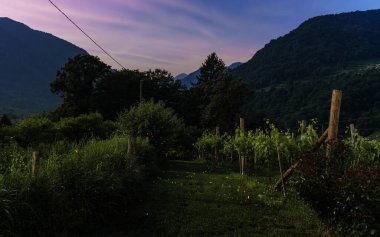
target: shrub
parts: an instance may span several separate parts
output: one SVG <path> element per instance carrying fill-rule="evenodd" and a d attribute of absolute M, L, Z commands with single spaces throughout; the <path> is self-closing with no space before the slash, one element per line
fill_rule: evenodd
<path fill-rule="evenodd" d="M 301 169 L 298 173 L 297 187 L 300 194 L 316 211 L 323 220 L 336 230 L 336 232 L 342 236 L 376 236 L 380 235 L 380 169 L 376 168 L 362 167 L 349 168 L 345 169 L 343 156 L 347 156 L 346 150 L 336 152 L 332 159 L 328 160 L 323 156 L 311 153 L 305 154 L 302 156 L 303 161 Z"/>
<path fill-rule="evenodd" d="M 63 118 L 55 124 L 55 126 L 57 133 L 57 137 L 60 137 L 62 139 L 74 140 L 78 141 L 84 138 L 89 138 L 94 137 L 105 138 L 109 136 L 114 132 L 115 128 L 114 124 L 109 121 L 104 122 L 101 114 L 97 113 L 93 113 L 91 114 L 87 114 L 76 117 L 71 117 Z"/>
<path fill-rule="evenodd" d="M 137 136 L 149 138 L 149 143 L 153 145 L 161 156 L 168 157 L 170 150 L 181 145 L 180 141 L 181 136 L 185 134 L 185 126 L 182 120 L 178 118 L 173 109 L 165 107 L 165 105 L 161 102 L 156 103 L 152 101 L 143 102 L 129 110 L 127 110 L 120 114 L 117 122 L 118 124 L 118 133 L 130 135 L 135 137 Z"/>
<path fill-rule="evenodd" d="M 0 144 L 11 143 L 14 138 L 18 143 L 24 147 L 30 146 L 37 147 L 45 146 L 41 144 L 52 144 L 57 141 L 62 140 L 78 141 L 93 138 L 106 138 L 111 136 L 116 130 L 116 126 L 114 122 L 110 121 L 103 121 L 103 117 L 98 112 L 86 115 L 81 115 L 77 117 L 71 117 L 63 118 L 59 121 L 55 123 L 43 116 L 26 118 L 27 119 L 22 120 L 13 126 L 8 126 L 0 127 Z"/>
<path fill-rule="evenodd" d="M 51 142 L 55 140 L 55 136 L 54 123 L 45 117 L 39 116 L 37 117 L 32 117 L 24 119 L 17 123 L 14 128 L 15 137 L 19 144 L 23 146 L 36 146 L 41 143 L 47 142 Z"/>

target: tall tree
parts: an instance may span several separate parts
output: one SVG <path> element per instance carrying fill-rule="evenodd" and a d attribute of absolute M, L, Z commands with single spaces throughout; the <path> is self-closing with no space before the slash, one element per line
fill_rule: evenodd
<path fill-rule="evenodd" d="M 200 75 L 198 78 L 198 84 L 206 84 L 210 86 L 212 86 L 217 80 L 220 75 L 223 74 L 226 68 L 225 64 L 222 59 L 219 58 L 215 52 L 214 52 L 209 55 L 208 55 L 206 59 L 202 64 L 201 68 L 200 69 Z"/>
<path fill-rule="evenodd" d="M 203 109 L 201 117 L 203 124 L 207 127 L 213 127 L 218 126 L 223 131 L 233 132 L 236 127 L 237 122 L 243 106 L 246 102 L 248 98 L 249 92 L 248 88 L 242 80 L 230 74 L 223 74 L 219 76 L 217 81 L 211 89 L 209 96 L 209 101 L 207 105 Z"/>
<path fill-rule="evenodd" d="M 118 113 L 135 105 L 139 102 L 139 94 L 140 80 L 144 79 L 144 74 L 138 71 L 126 70 L 116 71 L 116 70 L 111 73 L 102 79 L 97 82 L 96 86 L 95 99 L 95 103 L 94 108 L 103 115 L 105 119 L 114 119 L 117 117 Z"/>
<path fill-rule="evenodd" d="M 98 57 L 87 55 L 77 55 L 66 63 L 57 73 L 56 78 L 51 84 L 51 91 L 56 94 L 60 95 L 63 99 L 63 104 L 56 110 L 55 115 L 59 117 L 70 116 L 75 116 L 86 113 L 91 112 L 93 107 L 93 95 L 96 82 L 111 73 L 111 67 L 100 61 Z"/>
<path fill-rule="evenodd" d="M 8 116 L 5 114 L 1 117 L 0 122 L 0 127 L 3 126 L 8 126 L 12 125 L 12 123 Z"/>
<path fill-rule="evenodd" d="M 234 120 L 238 115 L 248 96 L 248 90 L 245 84 L 239 79 L 226 72 L 226 68 L 223 60 L 218 57 L 215 53 L 211 53 L 203 63 L 200 69 L 200 76 L 198 77 L 198 81 L 191 90 L 192 99 L 197 104 L 197 108 L 196 112 L 199 119 L 199 124 L 204 128 L 209 128 L 217 126 L 226 131 L 233 130 L 234 124 Z"/>
<path fill-rule="evenodd" d="M 186 117 L 188 111 L 184 107 L 184 102 L 186 95 L 186 87 L 183 86 L 180 81 L 174 79 L 174 78 L 170 73 L 165 70 L 156 69 L 154 70 L 150 70 L 144 73 L 145 75 L 144 85 L 143 92 L 145 99 L 153 99 L 156 101 L 164 101 L 165 105 L 172 108 L 182 117 Z"/>

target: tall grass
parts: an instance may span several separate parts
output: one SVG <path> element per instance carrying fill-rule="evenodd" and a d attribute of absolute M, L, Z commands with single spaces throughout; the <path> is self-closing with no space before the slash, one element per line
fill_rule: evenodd
<path fill-rule="evenodd" d="M 2 235 L 29 236 L 51 236 L 57 233 L 68 236 L 72 233 L 80 233 L 84 226 L 96 223 L 103 223 L 124 215 L 143 192 L 142 185 L 146 178 L 148 168 L 156 162 L 153 149 L 144 139 L 136 139 L 136 155 L 127 155 L 128 140 L 124 137 L 113 137 L 108 140 L 90 140 L 84 143 L 75 144 L 62 141 L 42 149 L 37 175 L 31 176 L 31 154 L 32 150 L 21 148 L 14 144 L 2 148 L 0 154 L 2 176 L 0 176 L 0 226 Z"/>

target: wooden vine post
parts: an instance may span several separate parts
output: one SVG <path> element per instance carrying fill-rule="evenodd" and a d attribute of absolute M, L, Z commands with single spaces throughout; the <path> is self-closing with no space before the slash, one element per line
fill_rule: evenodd
<path fill-rule="evenodd" d="M 355 142 L 355 125 L 354 124 L 350 124 L 350 129 L 351 141 L 354 142 Z"/>
<path fill-rule="evenodd" d="M 311 150 L 313 152 L 317 150 L 324 142 L 328 142 L 327 152 L 327 156 L 331 158 L 331 150 L 334 143 L 336 142 L 337 138 L 339 123 L 340 109 L 342 97 L 342 91 L 338 90 L 333 90 L 331 104 L 329 126 L 314 145 Z M 273 187 L 273 189 L 276 189 L 283 185 L 283 184 L 293 173 L 296 168 L 302 163 L 302 159 L 299 159 L 298 161 L 288 168 L 288 169 L 281 178 L 277 181 Z"/>
<path fill-rule="evenodd" d="M 302 120 L 300 126 L 300 130 L 301 134 L 304 134 L 305 133 L 307 124 L 306 125 L 306 120 Z"/>
<path fill-rule="evenodd" d="M 241 174 L 243 175 L 247 172 L 245 172 L 246 168 L 246 157 L 244 155 L 246 154 L 241 154 L 239 159 L 240 163 Z M 244 118 L 240 117 L 240 132 L 244 137 L 245 135 L 245 129 Z"/>
<path fill-rule="evenodd" d="M 337 139 L 339 124 L 340 111 L 342 96 L 342 91 L 334 89 L 332 94 L 331 105 L 329 122 L 327 143 L 327 158 L 331 158 L 332 147 L 336 141 Z"/>
<path fill-rule="evenodd" d="M 218 155 L 219 157 L 218 150 L 218 145 L 220 145 L 216 143 L 215 146 L 215 161 L 218 161 Z M 219 138 L 220 134 L 219 127 L 216 127 L 215 130 L 215 134 L 217 139 Z"/>
<path fill-rule="evenodd" d="M 284 178 L 284 174 L 283 174 L 281 161 L 279 148 L 277 144 L 276 150 L 277 148 L 277 155 L 279 167 L 280 173 L 280 178 L 282 186 L 282 188 L 284 196 L 286 195 L 285 187 Z"/>
<path fill-rule="evenodd" d="M 128 135 L 128 147 L 127 154 L 133 154 L 134 152 L 134 144 L 133 137 L 132 135 Z"/>
<path fill-rule="evenodd" d="M 37 172 L 38 166 L 39 155 L 39 151 L 33 151 L 32 156 L 32 166 L 31 168 L 32 176 L 35 176 Z"/>
<path fill-rule="evenodd" d="M 140 104 L 143 100 L 143 80 L 140 80 L 140 90 L 139 94 L 140 100 Z"/>

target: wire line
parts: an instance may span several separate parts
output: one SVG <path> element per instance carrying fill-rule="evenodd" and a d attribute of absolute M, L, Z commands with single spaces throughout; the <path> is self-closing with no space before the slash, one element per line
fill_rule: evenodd
<path fill-rule="evenodd" d="M 78 25 L 64 12 L 55 4 L 50 0 L 48 0 L 52 5 L 68 19 L 73 25 L 77 28 L 88 38 L 99 48 L 115 62 L 123 69 L 126 69 L 122 64 L 118 62 L 115 58 L 102 47 L 90 36 Z"/>

